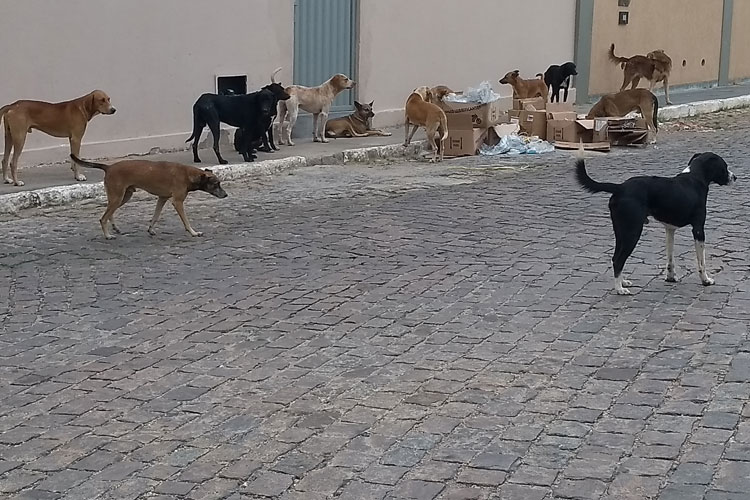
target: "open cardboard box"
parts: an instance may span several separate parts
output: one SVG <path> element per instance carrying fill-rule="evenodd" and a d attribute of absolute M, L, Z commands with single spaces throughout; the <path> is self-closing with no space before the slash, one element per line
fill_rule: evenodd
<path fill-rule="evenodd" d="M 606 149 L 609 149 L 608 128 L 608 123 L 606 119 L 579 119 L 571 103 L 548 103 L 547 112 L 546 132 L 548 141 L 555 143 L 556 147 L 566 149 L 573 145 L 576 150 L 582 141 L 585 144 L 598 144 L 595 148 L 588 149 L 600 149 L 605 147 L 601 144 L 606 143 Z"/>
<path fill-rule="evenodd" d="M 597 119 L 607 121 L 608 135 L 611 144 L 617 146 L 648 144 L 648 127 L 645 119 L 641 117 L 627 118 L 611 117 Z"/>
<path fill-rule="evenodd" d="M 508 104 L 507 100 L 501 98 L 488 103 L 458 103 L 442 101 L 439 106 L 444 110 L 450 121 L 451 116 L 464 115 L 469 116 L 472 122 L 473 128 L 487 128 L 503 122 L 507 114 Z"/>
<path fill-rule="evenodd" d="M 446 113 L 448 120 L 448 136 L 445 142 L 444 156 L 468 156 L 477 154 L 479 148 L 486 140 L 488 132 L 488 128 L 475 128 L 473 125 L 473 119 L 471 115 L 460 113 L 452 114 Z"/>

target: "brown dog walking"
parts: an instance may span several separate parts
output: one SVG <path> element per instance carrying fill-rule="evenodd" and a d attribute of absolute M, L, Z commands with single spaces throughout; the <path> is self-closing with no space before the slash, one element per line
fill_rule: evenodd
<path fill-rule="evenodd" d="M 143 160 L 125 160 L 109 165 L 82 160 L 71 154 L 72 161 L 81 166 L 100 169 L 105 171 L 104 184 L 108 202 L 106 210 L 100 221 L 106 239 L 115 239 L 109 231 L 109 222 L 116 233 L 120 233 L 114 222 L 114 214 L 116 210 L 129 201 L 136 189 L 141 189 L 158 197 L 156 208 L 148 229 L 149 234 L 155 235 L 154 227 L 166 202 L 170 200 L 188 232 L 193 236 L 202 236 L 203 233 L 195 231 L 191 226 L 184 211 L 183 202 L 191 191 L 204 191 L 220 199 L 228 196 L 221 186 L 218 178 L 208 169 L 204 170 L 194 167 L 171 162 L 159 162 Z"/>
<path fill-rule="evenodd" d="M 69 101 L 56 103 L 28 100 L 20 100 L 0 108 L 0 118 L 4 118 L 5 146 L 2 166 L 4 182 L 18 186 L 25 184 L 17 179 L 17 164 L 26 140 L 26 136 L 33 128 L 52 136 L 69 139 L 71 155 L 80 156 L 81 142 L 89 121 L 98 114 L 113 115 L 116 110 L 111 104 L 110 97 L 102 90 L 95 90 L 86 95 Z M 71 168 L 77 181 L 85 181 L 86 177 L 80 173 L 76 164 L 71 161 Z M 7 170 L 10 159 L 10 171 Z"/>

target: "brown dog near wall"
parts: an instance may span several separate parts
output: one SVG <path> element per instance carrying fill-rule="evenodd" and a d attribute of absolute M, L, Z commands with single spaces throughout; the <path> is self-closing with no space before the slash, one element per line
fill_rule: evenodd
<path fill-rule="evenodd" d="M 81 166 L 100 169 L 105 172 L 104 185 L 108 201 L 106 211 L 99 221 L 106 239 L 115 239 L 109 231 L 110 222 L 113 230 L 120 235 L 120 231 L 116 226 L 114 220 L 115 211 L 130 200 L 136 189 L 142 189 L 159 198 L 148 229 L 148 234 L 155 235 L 154 227 L 166 202 L 170 199 L 185 228 L 194 238 L 204 234 L 196 231 L 191 226 L 184 211 L 183 202 L 191 191 L 204 191 L 220 199 L 228 196 L 221 186 L 219 180 L 212 171 L 172 162 L 140 160 L 124 160 L 109 165 L 82 160 L 71 154 L 71 160 Z"/>
<path fill-rule="evenodd" d="M 637 55 L 630 57 L 621 57 L 615 55 L 615 44 L 610 45 L 609 58 L 613 63 L 621 64 L 624 72 L 623 82 L 620 90 L 624 90 L 630 83 L 632 90 L 637 87 L 641 78 L 646 78 L 649 82 L 649 90 L 653 91 L 653 89 L 657 83 L 663 82 L 665 94 L 665 100 L 667 104 L 672 104 L 669 95 L 669 77 L 671 73 L 672 65 L 672 60 L 661 48 L 648 53 L 647 55 Z"/>
<path fill-rule="evenodd" d="M 17 178 L 17 164 L 25 143 L 27 134 L 36 129 L 54 137 L 69 138 L 71 154 L 78 156 L 80 152 L 81 142 L 89 121 L 98 114 L 112 115 L 116 110 L 111 104 L 110 97 L 102 90 L 95 90 L 86 95 L 69 101 L 54 103 L 30 100 L 20 100 L 0 108 L 0 118 L 4 118 L 5 146 L 2 166 L 4 182 L 20 186 L 25 184 Z M 77 165 L 71 161 L 71 168 L 77 181 L 85 181 L 86 177 L 80 173 Z"/>
<path fill-rule="evenodd" d="M 547 85 L 542 78 L 531 79 L 527 80 L 521 78 L 519 70 L 514 70 L 506 74 L 503 78 L 498 81 L 502 84 L 508 84 L 512 86 L 514 91 L 514 98 L 522 99 L 538 97 L 543 97 L 546 103 L 548 98 L 548 89 Z"/>

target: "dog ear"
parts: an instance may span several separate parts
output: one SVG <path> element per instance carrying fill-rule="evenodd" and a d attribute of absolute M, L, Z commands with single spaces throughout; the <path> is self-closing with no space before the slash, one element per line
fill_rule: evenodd
<path fill-rule="evenodd" d="M 213 171 L 209 168 L 205 168 L 204 167 L 203 172 L 209 173 L 213 173 Z M 204 173 L 203 175 L 205 175 Z"/>
<path fill-rule="evenodd" d="M 520 74 L 520 70 L 517 69 L 512 72 L 514 76 L 519 76 Z"/>
<path fill-rule="evenodd" d="M 358 109 L 360 109 L 362 106 L 362 104 L 355 100 L 354 103 L 355 107 Z"/>
<path fill-rule="evenodd" d="M 370 102 L 369 105 L 371 108 L 372 108 L 374 104 L 374 100 Z"/>
<path fill-rule="evenodd" d="M 694 154 L 690 160 L 689 159 L 688 165 L 691 165 L 693 161 L 694 161 L 696 157 L 700 156 L 703 153 L 697 153 L 695 154 Z"/>

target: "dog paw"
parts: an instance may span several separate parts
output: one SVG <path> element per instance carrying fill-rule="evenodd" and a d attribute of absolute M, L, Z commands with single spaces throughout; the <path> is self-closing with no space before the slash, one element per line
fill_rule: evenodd
<path fill-rule="evenodd" d="M 76 174 L 75 177 L 76 180 L 82 182 L 87 180 L 86 176 L 82 174 L 78 173 L 80 174 Z"/>
<path fill-rule="evenodd" d="M 113 240 L 117 238 L 114 235 L 109 234 L 105 235 L 105 237 L 107 240 Z"/>
<path fill-rule="evenodd" d="M 677 281 L 676 277 L 674 276 L 667 276 L 665 279 L 666 282 L 672 283 L 676 283 Z"/>
<path fill-rule="evenodd" d="M 621 289 L 616 289 L 615 292 L 618 295 L 625 295 L 623 296 L 632 295 L 634 294 L 628 289 L 626 288 L 619 288 Z"/>
<path fill-rule="evenodd" d="M 195 231 L 190 234 L 194 237 L 201 237 L 203 236 L 203 232 L 202 232 Z"/>
<path fill-rule="evenodd" d="M 290 140 L 287 144 L 290 146 L 294 146 L 296 144 Z"/>
<path fill-rule="evenodd" d="M 667 105 L 672 105 L 673 103 L 672 101 L 668 100 L 666 102 Z"/>
<path fill-rule="evenodd" d="M 622 286 L 624 287 L 628 287 L 632 286 L 632 281 L 624 279 L 622 281 Z"/>
<path fill-rule="evenodd" d="M 17 181 L 13 184 L 16 186 L 21 187 L 25 185 L 26 184 L 22 181 Z"/>
<path fill-rule="evenodd" d="M 323 143 L 329 143 L 330 141 L 330 140 L 326 138 L 322 138 L 321 141 Z"/>
<path fill-rule="evenodd" d="M 218 162 L 223 165 L 228 164 L 228 161 L 223 159 Z"/>
<path fill-rule="evenodd" d="M 313 142 L 320 142 L 319 138 L 317 137 L 313 137 Z"/>
<path fill-rule="evenodd" d="M 9 178 L 4 178 L 4 183 L 7 184 L 13 184 L 13 180 L 12 179 L 8 177 Z"/>
<path fill-rule="evenodd" d="M 149 227 L 147 231 L 150 236 L 156 236 L 156 231 Z"/>
<path fill-rule="evenodd" d="M 384 136 L 392 136 L 392 133 L 388 132 L 384 132 L 383 135 Z"/>
<path fill-rule="evenodd" d="M 714 279 L 710 277 L 706 277 L 705 279 L 702 279 L 702 284 L 705 286 L 710 286 L 715 284 L 715 280 Z"/>
<path fill-rule="evenodd" d="M 118 227 L 113 224 L 112 226 L 112 230 L 117 234 L 122 234 L 122 232 Z"/>

